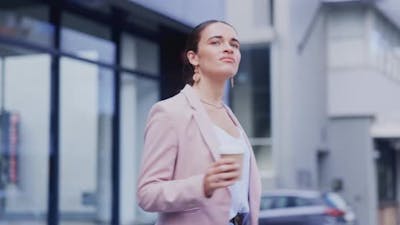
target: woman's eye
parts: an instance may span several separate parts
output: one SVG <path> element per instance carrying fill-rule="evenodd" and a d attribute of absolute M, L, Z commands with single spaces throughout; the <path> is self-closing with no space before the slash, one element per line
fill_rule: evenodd
<path fill-rule="evenodd" d="M 219 45 L 221 43 L 218 41 L 212 41 L 211 44 L 214 45 Z"/>
<path fill-rule="evenodd" d="M 239 44 L 233 43 L 232 42 L 231 46 L 238 49 L 240 47 Z"/>

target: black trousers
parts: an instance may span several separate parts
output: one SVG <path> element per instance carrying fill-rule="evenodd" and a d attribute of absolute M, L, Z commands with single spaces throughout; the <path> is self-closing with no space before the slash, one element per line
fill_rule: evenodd
<path fill-rule="evenodd" d="M 229 222 L 235 225 L 244 225 L 245 223 L 245 221 L 243 220 L 247 219 L 247 214 L 243 213 L 239 213 L 234 217 L 229 221 Z"/>

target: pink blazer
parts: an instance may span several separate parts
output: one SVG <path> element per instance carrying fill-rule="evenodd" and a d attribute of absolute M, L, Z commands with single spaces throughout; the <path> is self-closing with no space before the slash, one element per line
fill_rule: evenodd
<path fill-rule="evenodd" d="M 137 197 L 139 206 L 146 211 L 159 212 L 158 225 L 227 225 L 229 220 L 229 211 L 231 204 L 230 192 L 228 188 L 217 189 L 211 198 L 204 197 L 203 182 L 204 174 L 211 163 L 220 158 L 216 150 L 218 146 L 218 140 L 214 134 L 212 123 L 199 99 L 191 86 L 187 85 L 182 91 L 173 97 L 155 104 L 150 111 L 145 132 L 145 139 L 141 170 L 139 175 Z M 250 225 L 257 225 L 261 191 L 261 183 L 253 152 L 251 152 L 249 201 L 250 209 Z M 228 109 L 229 114 L 238 127 L 242 128 L 233 113 Z M 246 136 L 246 140 L 251 150 L 250 144 Z"/>

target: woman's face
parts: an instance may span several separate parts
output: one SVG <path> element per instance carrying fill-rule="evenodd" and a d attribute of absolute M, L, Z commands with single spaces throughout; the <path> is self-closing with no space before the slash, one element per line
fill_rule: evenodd
<path fill-rule="evenodd" d="M 190 62 L 194 65 L 199 65 L 199 70 L 202 75 L 211 76 L 213 78 L 226 80 L 236 74 L 237 72 L 241 57 L 240 50 L 240 44 L 237 37 L 236 31 L 230 26 L 226 24 L 217 22 L 209 25 L 202 31 L 198 45 L 198 49 L 197 53 L 192 52 L 192 56 L 188 55 Z"/>

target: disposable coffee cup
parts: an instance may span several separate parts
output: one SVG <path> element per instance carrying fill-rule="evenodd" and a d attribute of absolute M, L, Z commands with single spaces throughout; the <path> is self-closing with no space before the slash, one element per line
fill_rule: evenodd
<path fill-rule="evenodd" d="M 241 177 L 242 171 L 243 160 L 244 150 L 241 146 L 233 145 L 223 145 L 219 147 L 219 151 L 221 158 L 230 158 L 234 159 L 239 166 L 240 175 L 239 178 Z"/>

